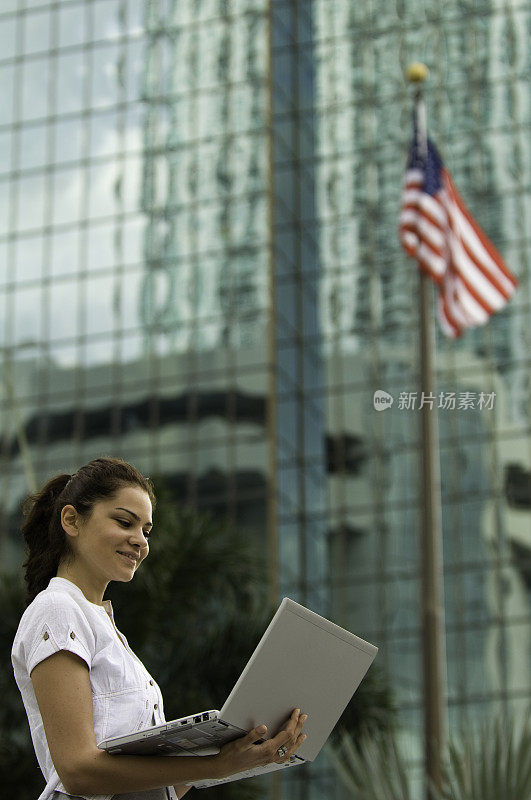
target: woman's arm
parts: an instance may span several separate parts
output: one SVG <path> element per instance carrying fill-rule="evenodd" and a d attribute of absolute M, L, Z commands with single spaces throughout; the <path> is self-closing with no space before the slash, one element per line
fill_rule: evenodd
<path fill-rule="evenodd" d="M 218 776 L 213 756 L 169 758 L 165 756 L 115 756 L 97 748 L 93 725 L 92 698 L 88 667 L 82 659 L 69 651 L 58 651 L 37 665 L 30 673 L 44 726 L 52 761 L 67 792 L 73 794 L 115 794 L 159 788 Z"/>
<path fill-rule="evenodd" d="M 245 736 L 224 746 L 217 756 L 181 756 L 177 757 L 112 755 L 98 748 L 93 727 L 92 698 L 88 666 L 79 656 L 67 651 L 58 651 L 38 664 L 32 671 L 31 676 L 52 760 L 63 785 L 69 794 L 116 794 L 160 788 L 175 784 L 177 793 L 181 798 L 188 788 L 183 785 L 198 780 L 224 777 L 243 770 L 277 761 L 281 763 L 277 753 L 279 747 L 286 746 L 290 755 L 297 749 L 305 738 L 300 732 L 306 718 L 295 710 L 286 727 L 273 738 L 258 744 L 266 732 L 265 726 L 258 727 Z"/>

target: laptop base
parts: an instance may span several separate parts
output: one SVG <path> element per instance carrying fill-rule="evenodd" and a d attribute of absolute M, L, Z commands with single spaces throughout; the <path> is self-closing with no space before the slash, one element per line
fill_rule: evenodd
<path fill-rule="evenodd" d="M 188 786 L 192 786 L 198 789 L 206 788 L 241 779 L 259 776 L 271 772 L 307 763 L 305 760 L 294 755 L 287 761 L 282 764 L 272 763 L 265 766 L 255 768 L 237 773 L 221 779 L 208 779 L 186 784 Z"/>

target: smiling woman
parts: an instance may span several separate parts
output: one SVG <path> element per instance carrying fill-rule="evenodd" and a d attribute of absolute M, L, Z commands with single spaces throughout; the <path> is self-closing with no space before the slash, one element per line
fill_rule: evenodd
<path fill-rule="evenodd" d="M 22 531 L 27 547 L 25 578 L 28 586 L 27 607 L 19 623 L 12 650 L 14 673 L 27 713 L 33 744 L 46 784 L 38 800 L 58 800 L 67 797 L 108 800 L 174 800 L 183 796 L 194 781 L 226 777 L 277 761 L 279 757 L 278 741 L 285 746 L 283 758 L 288 758 L 302 742 L 300 731 L 303 721 L 292 720 L 273 738 L 263 741 L 265 730 L 259 727 L 222 747 L 218 755 L 181 757 L 112 755 L 96 746 L 103 740 L 165 723 L 163 700 L 159 687 L 116 626 L 111 601 L 102 599 L 110 581 L 129 582 L 148 554 L 155 497 L 151 481 L 126 462 L 112 458 L 99 458 L 80 468 L 74 475 L 62 474 L 50 479 L 39 492 L 28 497 L 24 505 L 25 520 Z"/>
<path fill-rule="evenodd" d="M 25 577 L 27 585 L 26 609 L 19 624 L 12 650 L 14 673 L 28 716 L 35 751 L 47 784 L 38 800 L 56 800 L 70 796 L 100 795 L 107 800 L 117 791 L 124 800 L 163 800 L 183 796 L 187 790 L 166 759 L 152 758 L 151 770 L 145 768 L 146 760 L 127 764 L 97 749 L 97 743 L 107 737 L 164 722 L 163 699 L 158 686 L 115 625 L 111 601 L 102 599 L 110 581 L 129 582 L 148 554 L 155 496 L 151 481 L 126 462 L 113 458 L 99 458 L 80 468 L 74 475 L 60 474 L 48 481 L 39 492 L 28 497 L 24 505 L 25 520 L 22 531 L 26 546 Z"/>
<path fill-rule="evenodd" d="M 123 570 L 124 559 L 119 557 L 119 550 L 128 553 L 136 559 L 127 563 L 137 568 L 149 552 L 148 539 L 152 526 L 151 514 L 156 502 L 152 483 L 135 468 L 120 459 L 106 457 L 93 460 L 73 474 L 60 474 L 48 481 L 38 493 L 28 496 L 23 507 L 25 518 L 22 532 L 26 545 L 25 577 L 28 589 L 26 600 L 28 605 L 46 588 L 51 578 L 58 576 L 74 582 L 91 602 L 101 606 L 104 592 L 110 580 L 129 581 L 134 573 Z"/>
<path fill-rule="evenodd" d="M 119 488 L 109 500 L 102 500 L 94 505 L 90 518 L 80 514 L 73 504 L 64 505 L 61 511 L 60 518 L 63 530 L 71 539 L 70 545 L 75 554 L 74 562 L 68 558 L 60 561 L 56 576 L 71 580 L 82 589 L 85 596 L 94 603 L 101 604 L 104 591 L 111 580 L 131 580 L 137 567 L 147 556 L 149 551 L 148 540 L 152 526 L 151 517 L 151 500 L 147 492 L 139 486 L 132 485 Z"/>

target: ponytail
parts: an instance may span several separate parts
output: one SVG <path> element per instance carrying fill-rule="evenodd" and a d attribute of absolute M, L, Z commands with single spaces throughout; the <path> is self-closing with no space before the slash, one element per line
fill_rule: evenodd
<path fill-rule="evenodd" d="M 22 526 L 22 533 L 26 546 L 27 558 L 23 565 L 27 587 L 26 606 L 30 603 L 40 591 L 46 588 L 51 578 L 55 576 L 62 557 L 73 557 L 73 552 L 60 522 L 60 514 L 63 504 L 57 514 L 56 507 L 71 478 L 70 474 L 60 474 L 51 479 L 37 492 L 28 496 L 23 503 L 22 510 L 25 520 Z"/>
<path fill-rule="evenodd" d="M 152 482 L 131 465 L 119 458 L 100 457 L 80 468 L 74 475 L 62 474 L 53 477 L 37 492 L 28 496 L 23 503 L 22 510 L 25 520 L 21 529 L 26 548 L 26 559 L 23 565 L 27 587 L 26 606 L 30 604 L 39 592 L 47 588 L 50 580 L 55 577 L 60 563 L 64 560 L 68 563 L 74 560 L 75 554 L 70 541 L 61 524 L 61 512 L 65 505 L 73 505 L 82 517 L 88 518 L 96 502 L 109 498 L 125 485 L 137 485 L 149 495 L 153 508 L 155 504 L 155 496 Z"/>

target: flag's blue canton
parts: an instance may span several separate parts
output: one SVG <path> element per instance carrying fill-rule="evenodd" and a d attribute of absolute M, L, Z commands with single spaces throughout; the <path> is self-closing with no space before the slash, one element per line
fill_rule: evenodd
<path fill-rule="evenodd" d="M 443 163 L 436 147 L 430 139 L 428 139 L 428 150 L 426 164 L 420 152 L 417 136 L 415 134 L 411 147 L 408 169 L 421 169 L 424 173 L 424 180 L 423 191 L 433 196 L 437 194 L 442 185 L 441 178 L 441 171 L 443 167 Z"/>

